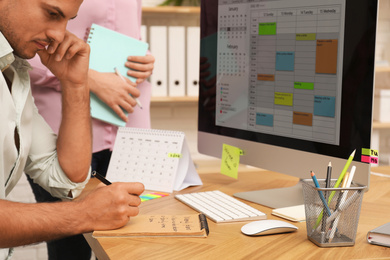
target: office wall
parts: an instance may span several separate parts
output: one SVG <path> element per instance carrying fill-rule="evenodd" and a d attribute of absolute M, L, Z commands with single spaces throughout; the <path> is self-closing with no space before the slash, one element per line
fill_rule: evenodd
<path fill-rule="evenodd" d="M 380 0 L 379 4 L 378 27 L 376 51 L 376 60 L 381 61 L 381 60 L 386 61 L 390 63 L 390 27 L 390 1 L 388 0 Z"/>
<path fill-rule="evenodd" d="M 377 69 L 375 81 L 376 82 L 375 89 L 390 89 L 390 18 L 390 0 L 380 0 L 379 4 L 377 37 L 376 46 L 376 61 Z M 372 149 L 379 149 L 379 161 L 380 165 L 390 165 L 390 128 L 388 123 L 383 124 L 373 130 Z M 379 96 L 375 96 L 374 102 L 390 102 L 390 97 L 384 98 L 381 101 Z M 384 113 L 388 115 L 390 111 L 373 111 L 376 113 Z"/>

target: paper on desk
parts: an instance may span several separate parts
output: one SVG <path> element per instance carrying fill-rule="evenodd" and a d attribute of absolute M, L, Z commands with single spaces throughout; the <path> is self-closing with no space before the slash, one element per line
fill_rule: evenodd
<path fill-rule="evenodd" d="M 209 231 L 208 228 L 207 221 L 204 215 L 200 214 L 174 215 L 160 215 L 140 215 L 131 218 L 129 222 L 125 226 L 118 229 L 111 230 L 93 231 L 93 237 L 148 237 L 152 236 L 167 237 L 207 237 Z"/>
<path fill-rule="evenodd" d="M 298 206 L 293 206 L 275 209 L 272 210 L 272 214 L 286 219 L 292 221 L 296 222 L 300 222 L 305 221 L 305 210 L 304 205 L 296 205 Z"/>
<path fill-rule="evenodd" d="M 180 161 L 179 160 L 178 171 L 177 176 L 174 185 L 174 190 L 179 191 L 186 188 L 190 186 L 194 186 L 201 185 L 203 184 L 197 172 L 193 162 L 190 154 L 188 145 L 185 139 L 184 138 L 182 153 L 182 157 Z"/>

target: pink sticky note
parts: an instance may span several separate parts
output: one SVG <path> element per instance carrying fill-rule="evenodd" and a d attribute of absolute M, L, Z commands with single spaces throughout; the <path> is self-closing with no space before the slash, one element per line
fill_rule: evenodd
<path fill-rule="evenodd" d="M 374 164 L 378 164 L 378 158 L 376 157 L 370 157 L 370 163 Z"/>
<path fill-rule="evenodd" d="M 362 155 L 361 158 L 361 162 L 370 163 L 370 156 L 368 156 Z"/>

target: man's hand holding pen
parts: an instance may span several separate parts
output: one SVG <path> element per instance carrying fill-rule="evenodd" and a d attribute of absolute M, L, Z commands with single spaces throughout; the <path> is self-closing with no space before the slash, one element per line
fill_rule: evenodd
<path fill-rule="evenodd" d="M 131 217 L 138 215 L 139 211 L 138 205 L 139 206 L 141 202 L 140 196 L 144 190 L 144 185 L 140 183 L 128 183 L 116 182 L 109 185 L 97 188 L 81 200 L 75 202 L 80 205 L 80 209 L 83 213 L 88 215 L 88 218 L 80 218 L 83 219 L 90 219 L 89 223 L 84 223 L 84 225 L 88 225 L 88 230 L 106 230 L 119 228 L 125 225 Z"/>

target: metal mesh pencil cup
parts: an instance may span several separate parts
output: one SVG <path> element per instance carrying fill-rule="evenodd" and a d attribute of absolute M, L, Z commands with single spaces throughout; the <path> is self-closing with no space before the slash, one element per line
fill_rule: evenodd
<path fill-rule="evenodd" d="M 317 180 L 321 188 L 316 188 L 312 179 L 306 179 L 302 181 L 303 194 L 305 207 L 307 233 L 308 239 L 318 246 L 323 247 L 354 246 L 363 195 L 366 187 L 353 182 L 349 188 L 325 188 L 325 180 Z M 331 187 L 335 185 L 336 180 L 331 180 Z M 323 199 L 320 197 L 322 192 Z M 328 207 L 325 206 L 325 201 Z"/>

